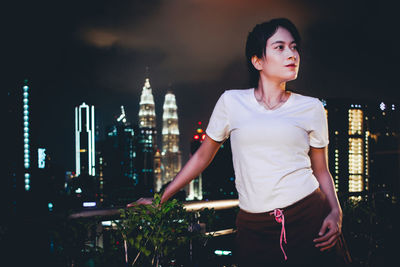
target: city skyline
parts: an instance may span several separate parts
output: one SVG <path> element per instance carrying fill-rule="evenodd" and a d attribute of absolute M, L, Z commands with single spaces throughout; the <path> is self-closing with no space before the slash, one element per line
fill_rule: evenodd
<path fill-rule="evenodd" d="M 181 137 L 182 164 L 188 160 L 190 139 L 196 122 L 201 121 L 206 124 L 218 97 L 224 90 L 247 87 L 247 73 L 243 47 L 247 33 L 257 23 L 276 17 L 288 17 L 298 26 L 303 38 L 302 60 L 298 80 L 287 84 L 289 89 L 293 88 L 302 93 L 324 98 L 346 97 L 371 99 L 378 98 L 399 101 L 398 86 L 396 81 L 399 56 L 395 49 L 399 37 L 395 34 L 394 9 L 382 2 L 362 1 L 323 3 L 309 0 L 293 3 L 286 1 L 254 1 L 248 3 L 220 1 L 220 3 L 189 1 L 185 4 L 179 1 L 142 3 L 134 1 L 116 6 L 104 1 L 62 4 L 58 6 L 51 2 L 15 4 L 9 3 L 7 18 L 12 24 L 6 31 L 6 53 L 4 61 L 7 67 L 4 84 L 6 90 L 20 90 L 20 85 L 26 77 L 30 82 L 30 104 L 32 117 L 47 118 L 33 125 L 40 143 L 55 160 L 67 170 L 74 170 L 74 107 L 83 102 L 96 106 L 96 114 L 105 124 L 99 126 L 101 131 L 115 119 L 122 104 L 126 109 L 127 116 L 133 123 L 138 112 L 140 93 L 148 66 L 155 99 L 157 117 L 161 117 L 163 98 L 170 87 L 176 96 Z M 49 126 L 45 120 L 59 122 Z M 159 133 L 162 127 L 157 124 Z"/>
<path fill-rule="evenodd" d="M 86 265 L 117 266 L 139 258 L 124 227 L 114 231 L 116 221 L 125 223 L 120 209 L 141 197 L 153 197 L 152 178 L 154 174 L 158 188 L 162 185 L 163 104 L 169 91 L 173 93 L 168 112 L 171 119 L 165 123 L 175 135 L 163 138 L 175 152 L 170 162 L 183 167 L 191 155 L 200 147 L 209 118 L 218 99 L 225 90 L 249 88 L 245 52 L 246 37 L 255 25 L 274 18 L 287 17 L 298 27 L 302 40 L 299 77 L 286 85 L 288 90 L 318 98 L 323 102 L 328 117 L 329 141 L 327 152 L 329 166 L 343 211 L 343 233 L 355 265 L 394 262 L 398 221 L 396 216 L 400 195 L 400 97 L 398 79 L 400 55 L 397 48 L 399 40 L 397 14 L 394 1 L 352 0 L 325 1 L 311 0 L 217 0 L 47 1 L 32 1 L 22 0 L 3 3 L 2 60 L 2 99 L 6 99 L 5 128 L 6 175 L 1 184 L 1 207 L 6 219 L 0 224 L 0 236 L 9 262 L 45 265 Z M 204 210 L 211 221 L 197 211 L 189 216 L 200 223 L 184 229 L 212 232 L 201 244 L 192 243 L 179 255 L 210 264 L 215 262 L 233 265 L 235 228 L 238 201 L 229 140 L 224 143 L 209 166 L 183 190 L 172 197 L 184 203 L 184 207 L 217 208 L 217 214 Z M 82 115 L 91 109 L 91 127 L 85 131 L 76 126 L 80 105 Z M 139 112 L 146 109 L 152 113 L 143 120 L 156 123 L 140 128 Z M 78 157 L 82 173 L 78 177 L 75 170 Z M 148 104 L 141 103 L 142 91 L 152 94 L 144 94 Z M 87 169 L 95 170 L 95 176 L 88 175 Z M 147 241 L 137 235 L 146 249 Z M 14 257 L 21 249 L 24 257 Z"/>

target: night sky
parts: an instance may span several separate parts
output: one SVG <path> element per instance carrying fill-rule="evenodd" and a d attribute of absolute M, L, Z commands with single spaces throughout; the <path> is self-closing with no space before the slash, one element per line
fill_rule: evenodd
<path fill-rule="evenodd" d="M 219 95 L 226 89 L 247 88 L 247 72 L 244 51 L 247 34 L 258 23 L 277 17 L 287 17 L 297 25 L 303 39 L 299 77 L 296 81 L 288 83 L 287 87 L 305 94 L 323 98 L 350 97 L 400 101 L 398 84 L 400 57 L 399 16 L 391 1 L 378 1 L 344 0 L 330 1 L 306 0 L 301 1 L 281 0 L 241 0 L 136 0 L 126 1 L 83 0 L 77 1 L 15 1 L 2 7 L 2 76 L 1 83 L 3 95 L 6 91 L 21 90 L 19 86 L 25 77 L 29 79 L 35 103 L 32 116 L 39 118 L 35 121 L 36 143 L 47 148 L 53 159 L 67 170 L 74 170 L 74 107 L 84 102 L 95 106 L 101 134 L 104 134 L 104 127 L 111 124 L 120 111 L 120 106 L 124 105 L 129 121 L 136 122 L 140 97 L 147 66 L 150 71 L 150 80 L 155 98 L 159 132 L 161 128 L 162 106 L 166 91 L 171 88 L 177 99 L 183 163 L 187 161 L 190 140 L 199 119 L 206 124 Z"/>

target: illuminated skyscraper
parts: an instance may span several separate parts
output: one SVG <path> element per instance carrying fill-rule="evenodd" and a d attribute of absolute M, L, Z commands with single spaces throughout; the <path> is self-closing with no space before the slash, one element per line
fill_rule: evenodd
<path fill-rule="evenodd" d="M 368 177 L 369 173 L 368 164 L 368 137 L 369 131 L 364 130 L 364 113 L 360 105 L 352 105 L 348 111 L 348 124 L 349 122 L 348 130 L 349 154 L 348 158 L 349 170 L 349 193 L 357 192 L 361 192 L 368 189 Z"/>
<path fill-rule="evenodd" d="M 155 107 L 154 98 L 152 92 L 152 90 L 148 76 L 145 80 L 140 99 L 140 104 L 139 102 L 140 107 L 139 112 L 139 127 L 142 128 L 151 128 L 155 129 L 156 127 L 156 118 Z"/>
<path fill-rule="evenodd" d="M 31 166 L 30 147 L 30 127 L 29 122 L 30 124 L 29 115 L 29 89 L 28 82 L 26 79 L 23 86 L 23 129 L 24 157 L 24 175 L 25 191 L 29 191 L 30 189 Z"/>
<path fill-rule="evenodd" d="M 162 175 L 163 180 L 162 183 L 165 184 L 171 181 L 181 169 L 181 152 L 179 148 L 179 135 L 178 118 L 176 101 L 175 96 L 170 90 L 165 96 L 163 107 L 163 117 L 162 140 L 162 153 L 163 177 Z"/>
<path fill-rule="evenodd" d="M 155 192 L 160 192 L 160 191 L 162 188 L 163 184 L 162 179 L 163 167 L 161 161 L 161 154 L 159 149 L 158 148 L 154 156 L 154 182 Z"/>
<path fill-rule="evenodd" d="M 96 165 L 95 162 L 95 111 L 94 106 L 89 106 L 83 102 L 81 105 L 75 108 L 75 144 L 76 166 L 76 176 L 83 174 L 87 174 L 91 176 L 95 176 L 96 171 L 95 170 Z"/>
<path fill-rule="evenodd" d="M 137 160 L 137 166 L 139 177 L 138 187 L 140 188 L 144 196 L 151 196 L 154 192 L 154 156 L 157 149 L 157 138 L 155 105 L 149 78 L 146 77 L 140 98 L 139 119 L 138 147 Z"/>
<path fill-rule="evenodd" d="M 335 183 L 335 187 L 339 194 L 343 194 L 358 197 L 364 195 L 369 189 L 369 136 L 369 132 L 366 113 L 367 105 L 358 103 L 359 102 L 351 99 L 336 99 L 334 100 L 323 101 L 327 110 L 330 140 L 329 149 L 328 148 L 330 169 Z"/>

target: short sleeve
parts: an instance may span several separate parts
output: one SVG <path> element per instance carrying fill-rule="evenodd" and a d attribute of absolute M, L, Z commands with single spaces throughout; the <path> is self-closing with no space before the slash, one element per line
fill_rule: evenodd
<path fill-rule="evenodd" d="M 226 91 L 220 97 L 217 102 L 214 108 L 211 116 L 206 130 L 206 134 L 215 141 L 220 142 L 224 140 L 229 137 L 229 127 L 230 129 L 226 98 Z"/>
<path fill-rule="evenodd" d="M 317 102 L 314 108 L 313 112 L 313 116 L 311 126 L 311 130 L 309 133 L 309 138 L 310 146 L 318 148 L 326 147 L 329 143 L 329 138 L 328 127 L 327 116 L 325 110 L 321 101 L 317 99 Z"/>

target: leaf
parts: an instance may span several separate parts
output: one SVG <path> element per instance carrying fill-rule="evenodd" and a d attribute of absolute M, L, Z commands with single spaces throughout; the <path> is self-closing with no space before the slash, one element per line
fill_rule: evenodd
<path fill-rule="evenodd" d="M 139 234 L 136 238 L 136 239 L 139 243 L 143 238 L 143 235 Z"/>
<path fill-rule="evenodd" d="M 150 256 L 151 252 L 150 250 L 144 249 L 143 248 L 143 253 L 144 253 L 146 257 Z"/>

